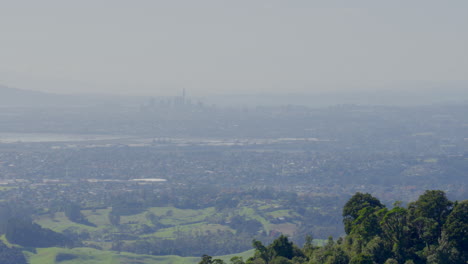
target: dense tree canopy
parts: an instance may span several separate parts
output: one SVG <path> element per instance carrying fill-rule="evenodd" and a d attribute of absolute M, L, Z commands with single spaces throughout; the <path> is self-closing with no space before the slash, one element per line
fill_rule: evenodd
<path fill-rule="evenodd" d="M 376 209 L 380 209 L 384 207 L 378 199 L 367 193 L 365 194 L 358 192 L 346 203 L 343 209 L 343 222 L 345 226 L 345 230 L 347 234 L 351 234 L 350 233 L 352 229 L 353 223 L 360 215 L 360 211 L 363 209 L 368 208 L 376 210 Z"/>
<path fill-rule="evenodd" d="M 274 264 L 278 263 L 291 264 L 423 264 L 463 264 L 468 263 L 468 201 L 450 202 L 443 191 L 435 191 L 427 191 L 416 201 L 409 204 L 407 208 L 402 207 L 397 202 L 392 209 L 387 209 L 378 199 L 368 194 L 356 193 L 346 204 L 343 209 L 343 220 L 348 235 L 335 241 L 331 237 L 323 247 L 313 246 L 311 237 L 307 238 L 304 246 L 299 248 L 282 235 L 267 246 L 258 241 L 254 240 L 255 255 L 244 262 L 241 258 L 231 258 L 231 264 Z M 208 259 L 205 255 L 200 263 L 215 263 L 205 261 Z M 218 259 L 218 263 L 224 263 Z"/>
<path fill-rule="evenodd" d="M 12 247 L 11 248 L 7 246 L 1 241 L 0 242 L 0 263 L 5 264 L 27 264 L 26 258 L 23 254 L 20 249 Z"/>
<path fill-rule="evenodd" d="M 448 217 L 443 229 L 446 233 L 448 240 L 451 241 L 452 245 L 457 248 L 460 252 L 464 252 L 466 256 L 468 249 L 468 199 L 455 205 L 453 210 Z"/>

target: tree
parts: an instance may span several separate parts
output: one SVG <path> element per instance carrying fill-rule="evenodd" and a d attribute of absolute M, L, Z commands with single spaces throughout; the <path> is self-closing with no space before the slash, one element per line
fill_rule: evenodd
<path fill-rule="evenodd" d="M 379 223 L 379 219 L 376 213 L 379 208 L 377 207 L 365 207 L 358 212 L 358 216 L 352 223 L 352 228 L 350 234 L 356 234 L 360 236 L 367 242 L 372 239 L 372 238 L 381 234 L 382 230 Z"/>
<path fill-rule="evenodd" d="M 342 216 L 343 216 L 343 222 L 345 226 L 345 230 L 346 234 L 350 234 L 352 230 L 354 220 L 359 217 L 359 212 L 364 208 L 370 207 L 376 209 L 381 209 L 385 207 L 378 199 L 367 193 L 365 194 L 358 192 L 344 205 Z"/>
<path fill-rule="evenodd" d="M 212 262 L 212 257 L 208 255 L 203 255 L 201 261 L 197 264 L 211 264 Z"/>
<path fill-rule="evenodd" d="M 423 247 L 427 247 L 428 245 L 433 244 L 437 242 L 438 234 L 438 223 L 433 219 L 425 217 L 419 217 L 415 219 L 412 219 L 410 224 L 412 229 L 413 233 L 415 233 L 419 242 L 421 242 Z M 415 243 L 415 247 L 417 243 L 418 242 Z"/>
<path fill-rule="evenodd" d="M 439 239 L 439 243 L 435 245 L 431 245 L 424 249 L 424 254 L 427 259 L 427 264 L 447 264 L 456 263 L 454 264 L 463 263 L 467 263 L 465 258 L 463 261 L 463 256 L 461 256 L 459 251 L 454 247 L 453 247 L 448 239 L 447 235 L 443 232 L 441 237 Z"/>
<path fill-rule="evenodd" d="M 77 223 L 90 226 L 96 227 L 96 225 L 88 221 L 85 216 L 81 213 L 81 208 L 78 204 L 72 203 L 68 203 L 64 208 L 64 212 L 66 216 L 69 220 L 74 222 Z"/>
<path fill-rule="evenodd" d="M 253 246 L 255 249 L 255 253 L 254 258 L 257 259 L 261 259 L 266 263 L 264 264 L 269 264 L 272 259 L 274 258 L 275 254 L 275 253 L 270 247 L 268 248 L 264 246 L 261 242 L 257 240 L 253 240 Z"/>
<path fill-rule="evenodd" d="M 110 213 L 109 211 L 108 218 L 109 222 L 113 225 L 116 226 L 120 224 L 120 215 L 119 215 L 116 213 L 111 211 Z"/>
<path fill-rule="evenodd" d="M 363 251 L 365 253 L 363 254 L 371 255 L 373 258 L 374 262 L 378 263 L 382 263 L 386 260 L 392 256 L 391 248 L 389 248 L 383 239 L 378 236 L 376 236 L 371 240 L 367 243 Z"/>
<path fill-rule="evenodd" d="M 404 256 L 404 250 L 407 249 L 406 239 L 408 238 L 407 234 L 408 229 L 407 220 L 407 209 L 400 207 L 396 207 L 386 213 L 381 222 L 383 233 L 386 239 L 387 239 L 394 245 L 392 250 L 395 255 L 400 261 Z"/>
<path fill-rule="evenodd" d="M 441 228 L 451 211 L 453 207 L 453 203 L 447 199 L 446 195 L 443 191 L 437 190 L 427 190 L 424 194 L 419 197 L 418 200 L 412 203 L 408 207 L 410 212 L 413 218 L 423 217 L 435 220 L 438 225 L 437 231 L 437 235 L 440 235 Z"/>
<path fill-rule="evenodd" d="M 456 204 L 453 210 L 448 217 L 443 227 L 443 229 L 447 237 L 450 242 L 459 252 L 463 252 L 462 257 L 468 262 L 468 251 L 467 253 L 468 245 L 468 200 L 465 200 Z"/>
<path fill-rule="evenodd" d="M 305 239 L 305 243 L 302 249 L 302 250 L 307 257 L 311 256 L 316 247 L 314 247 L 313 242 L 313 237 L 311 235 L 307 235 Z"/>
<path fill-rule="evenodd" d="M 157 216 L 153 213 L 150 211 L 148 211 L 145 215 L 146 220 L 150 222 L 151 222 L 152 225 L 157 226 L 159 225 L 159 220 Z"/>
<path fill-rule="evenodd" d="M 274 240 L 270 245 L 264 246 L 260 241 L 254 240 L 253 245 L 256 250 L 254 257 L 247 259 L 247 264 L 359 264 L 396 264 L 400 263 L 411 264 L 449 264 L 468 263 L 468 233 L 468 201 L 453 203 L 445 198 L 445 193 L 438 191 L 426 191 L 417 201 L 404 208 L 399 202 L 394 204 L 394 209 L 388 210 L 379 201 L 368 194 L 358 193 L 350 199 L 343 210 L 344 219 L 352 220 L 349 225 L 351 233 L 336 242 L 330 237 L 324 246 L 316 247 L 312 246 L 312 237 L 306 237 L 306 243 L 302 249 L 298 248 L 283 235 Z M 443 225 L 442 231 L 439 235 L 440 226 L 438 221 L 442 221 Z M 245 264 L 241 262 L 232 262 L 232 264 Z M 449 216 L 443 216 L 449 211 Z"/>
<path fill-rule="evenodd" d="M 202 256 L 202 258 L 198 264 L 225 264 L 225 262 L 223 260 L 219 259 L 214 259 L 210 256 L 205 254 L 205 255 Z"/>
<path fill-rule="evenodd" d="M 287 258 L 280 256 L 278 256 L 274 258 L 271 262 L 271 264 L 295 264 L 292 261 Z"/>
<path fill-rule="evenodd" d="M 362 254 L 357 254 L 359 255 L 354 256 L 349 263 L 350 264 L 373 264 L 373 261 L 371 256 Z"/>
<path fill-rule="evenodd" d="M 274 240 L 272 244 L 270 245 L 272 250 L 274 251 L 276 256 L 280 256 L 288 259 L 292 259 L 294 255 L 293 254 L 293 243 L 289 241 L 287 237 L 283 235 L 281 235 L 281 236 Z"/>
<path fill-rule="evenodd" d="M 232 257 L 230 260 L 230 264 L 245 264 L 245 262 L 244 262 L 242 257 L 234 256 L 236 257 Z"/>
<path fill-rule="evenodd" d="M 79 241 L 72 241 L 64 235 L 56 232 L 50 229 L 43 228 L 39 225 L 28 220 L 18 219 L 9 219 L 6 231 L 5 236 L 10 242 L 16 244 L 26 247 L 41 247 L 64 246 L 71 246 L 74 244 L 79 244 Z"/>
<path fill-rule="evenodd" d="M 332 263 L 335 264 L 348 264 L 349 262 L 349 258 L 348 256 L 342 248 L 340 247 L 335 246 L 333 250 L 332 251 Z"/>
<path fill-rule="evenodd" d="M 10 248 L 6 246 L 3 242 L 4 241 L 0 241 L 0 263 L 5 264 L 27 264 L 27 261 L 24 255 L 20 249 L 14 247 Z"/>

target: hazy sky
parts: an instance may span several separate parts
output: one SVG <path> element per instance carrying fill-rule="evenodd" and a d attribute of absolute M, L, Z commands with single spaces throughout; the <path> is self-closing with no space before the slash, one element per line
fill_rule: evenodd
<path fill-rule="evenodd" d="M 0 84 L 21 88 L 66 93 L 78 92 L 156 94 L 173 94 L 185 86 L 191 94 L 265 92 L 300 92 L 363 87 L 379 87 L 407 81 L 467 81 L 468 75 L 468 1 L 351 1 L 354 5 L 329 1 L 325 4 L 309 0 L 288 1 L 224 0 L 165 0 L 130 1 L 114 0 L 44 0 L 38 1 L 0 0 Z"/>

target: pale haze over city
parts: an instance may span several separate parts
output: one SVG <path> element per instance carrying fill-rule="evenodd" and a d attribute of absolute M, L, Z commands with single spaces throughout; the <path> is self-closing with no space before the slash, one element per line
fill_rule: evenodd
<path fill-rule="evenodd" d="M 186 87 L 194 95 L 210 94 L 312 92 L 328 90 L 349 90 L 408 89 L 413 85 L 466 83 L 468 74 L 468 3 L 464 1 L 355 1 L 351 3 L 335 1 L 190 1 L 186 0 L 178 1 L 61 1 L 45 0 L 41 1 L 2 1 L 0 11 L 0 83 L 11 87 L 59 93 L 87 93 L 157 95 L 171 95 Z"/>

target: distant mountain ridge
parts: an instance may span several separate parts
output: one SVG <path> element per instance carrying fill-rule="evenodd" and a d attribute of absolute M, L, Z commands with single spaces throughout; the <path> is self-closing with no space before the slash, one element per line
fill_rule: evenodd
<path fill-rule="evenodd" d="M 139 97 L 125 96 L 99 95 L 61 94 L 57 94 L 45 92 L 28 90 L 9 87 L 4 85 L 0 85 L 0 108 L 3 107 L 83 107 L 105 105 L 138 105 L 143 99 Z"/>
<path fill-rule="evenodd" d="M 0 107 L 25 106 L 45 106 L 54 105 L 67 98 L 69 96 L 53 94 L 38 91 L 26 90 L 0 85 Z"/>
<path fill-rule="evenodd" d="M 220 106 L 246 106 L 250 107 L 263 106 L 297 105 L 317 107 L 324 107 L 334 105 L 350 104 L 369 105 L 397 105 L 401 106 L 422 105 L 444 103 L 468 103 L 468 82 L 456 82 L 458 83 L 436 84 L 429 85 L 415 83 L 413 87 L 411 83 L 403 86 L 396 84 L 394 89 L 387 88 L 383 89 L 345 90 L 339 91 L 335 90 L 313 91 L 301 93 L 275 93 L 229 94 L 214 94 L 202 96 L 200 100 L 208 104 L 214 104 Z M 159 96 L 128 96 L 108 95 L 58 94 L 21 89 L 0 85 L 0 107 L 64 107 L 110 105 L 139 106 L 147 102 L 150 98 Z"/>

